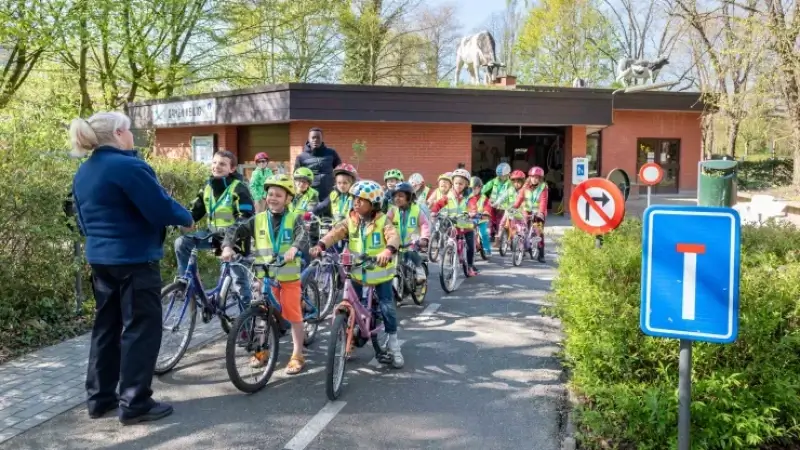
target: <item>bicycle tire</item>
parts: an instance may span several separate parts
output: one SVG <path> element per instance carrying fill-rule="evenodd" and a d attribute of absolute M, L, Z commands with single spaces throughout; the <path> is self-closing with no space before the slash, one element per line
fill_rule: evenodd
<path fill-rule="evenodd" d="M 430 243 L 428 247 L 428 257 L 431 262 L 437 262 L 440 255 L 441 247 L 441 238 L 442 236 L 440 231 L 435 231 L 432 235 L 430 239 Z"/>
<path fill-rule="evenodd" d="M 481 239 L 480 238 L 476 244 L 477 246 L 478 244 L 478 250 L 482 260 L 487 261 L 488 259 Z"/>
<path fill-rule="evenodd" d="M 512 241 L 511 247 L 512 251 L 512 264 L 515 266 L 520 266 L 522 262 L 524 255 L 524 244 L 521 236 L 517 235 Z"/>
<path fill-rule="evenodd" d="M 382 343 L 380 341 L 378 333 L 372 334 L 370 340 L 374 349 L 376 358 L 377 359 L 378 355 L 388 351 L 388 334 L 383 330 L 387 339 Z M 372 301 L 373 309 L 373 321 L 372 325 L 373 329 L 377 329 L 383 321 L 381 310 L 380 312 L 379 300 L 377 296 L 377 292 L 373 289 L 373 297 Z"/>
<path fill-rule="evenodd" d="M 428 291 L 428 279 L 429 271 L 427 263 L 423 262 L 422 265 L 424 271 L 426 275 L 425 281 L 419 285 L 415 285 L 416 289 L 411 295 L 413 300 L 415 304 L 419 306 L 423 305 Z"/>
<path fill-rule="evenodd" d="M 225 353 L 226 369 L 230 380 L 235 387 L 241 391 L 247 393 L 254 393 L 264 388 L 269 381 L 275 369 L 279 352 L 279 343 L 278 326 L 274 316 L 267 311 L 262 305 L 254 305 L 240 314 L 237 318 L 232 328 L 233 332 L 228 334 Z M 269 340 L 271 334 L 273 345 L 269 347 L 270 354 L 262 376 L 256 383 L 250 383 L 244 380 L 238 370 L 235 358 L 237 345 L 242 328 L 252 318 L 259 316 L 265 318 L 267 325 L 266 335 Z"/>
<path fill-rule="evenodd" d="M 188 307 L 188 329 L 187 335 L 183 340 L 177 352 L 169 359 L 167 363 L 160 366 L 158 357 L 154 371 L 155 375 L 162 375 L 167 373 L 173 369 L 180 361 L 186 352 L 191 341 L 196 324 L 197 314 L 197 305 L 193 298 L 187 299 L 190 303 Z M 179 289 L 183 291 L 182 299 L 186 300 L 185 293 L 189 285 L 181 281 L 170 283 L 162 289 L 160 299 L 161 299 Z M 162 344 L 159 349 L 159 357 L 164 347 Z M 179 326 L 187 319 L 185 315 Z M 163 327 L 163 317 L 162 320 L 162 337 L 164 332 Z"/>
<path fill-rule="evenodd" d="M 448 244 L 445 246 L 440 265 L 440 273 L 439 278 L 442 289 L 448 294 L 453 292 L 457 283 L 456 252 L 455 246 Z M 448 259 L 452 261 L 453 266 L 452 271 L 453 276 L 452 287 L 447 286 L 445 280 L 445 264 Z"/>
<path fill-rule="evenodd" d="M 305 285 L 301 285 L 302 296 L 309 298 L 312 307 L 316 309 L 318 315 L 314 318 L 304 319 L 304 346 L 309 347 L 315 340 L 319 326 L 322 320 L 320 319 L 321 297 L 316 281 L 312 278 L 307 280 Z M 301 297 L 301 310 L 306 300 Z"/>
<path fill-rule="evenodd" d="M 347 351 L 347 322 L 348 316 L 344 313 L 340 313 L 335 316 L 330 334 L 330 340 L 327 351 L 326 360 L 326 394 L 329 400 L 334 401 L 341 395 L 342 387 L 344 383 L 347 359 L 346 355 Z M 335 369 L 337 356 L 336 351 L 340 339 L 342 342 L 341 368 L 339 372 L 340 378 L 338 385 L 334 382 L 337 375 Z"/>
<path fill-rule="evenodd" d="M 338 287 L 338 271 L 332 266 L 328 266 L 332 269 L 324 276 L 328 277 L 327 295 L 324 306 L 320 313 L 320 322 L 324 321 L 331 313 L 338 299 L 340 291 Z M 319 281 L 316 279 L 318 290 L 320 285 Z"/>
<path fill-rule="evenodd" d="M 501 230 L 498 240 L 498 248 L 499 254 L 503 257 L 507 256 L 508 237 L 508 233 L 505 228 Z"/>

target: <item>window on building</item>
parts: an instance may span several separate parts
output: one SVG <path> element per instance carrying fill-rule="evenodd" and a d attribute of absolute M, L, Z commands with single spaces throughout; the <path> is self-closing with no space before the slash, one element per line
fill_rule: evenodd
<path fill-rule="evenodd" d="M 587 136 L 587 143 L 586 154 L 589 161 L 589 177 L 599 177 L 601 172 L 600 162 L 601 160 L 601 137 L 598 131 Z"/>

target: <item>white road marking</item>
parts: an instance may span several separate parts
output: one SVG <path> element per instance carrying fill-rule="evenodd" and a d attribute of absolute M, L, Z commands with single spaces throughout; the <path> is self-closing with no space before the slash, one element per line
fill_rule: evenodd
<path fill-rule="evenodd" d="M 285 445 L 284 450 L 304 450 L 344 407 L 347 403 L 343 401 L 333 401 L 326 404 L 299 432 Z"/>
<path fill-rule="evenodd" d="M 433 315 L 438 309 L 441 305 L 436 303 L 432 303 L 421 313 L 420 313 L 418 317 L 424 317 Z"/>

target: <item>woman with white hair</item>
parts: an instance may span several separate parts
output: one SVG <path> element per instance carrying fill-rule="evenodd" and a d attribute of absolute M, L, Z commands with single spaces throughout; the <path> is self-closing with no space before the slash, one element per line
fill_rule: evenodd
<path fill-rule="evenodd" d="M 151 382 L 161 342 L 162 326 L 160 261 L 163 257 L 163 245 L 167 225 L 192 226 L 192 215 L 168 194 L 158 181 L 154 170 L 132 150 L 134 146 L 129 117 L 119 112 L 97 113 L 86 120 L 78 118 L 71 122 L 70 137 L 74 156 L 89 156 L 76 172 L 72 189 L 80 231 L 86 238 L 85 249 L 87 261 L 91 265 L 96 308 L 86 380 L 87 406 L 90 417 L 99 418 L 119 407 L 119 420 L 125 425 L 160 419 L 172 413 L 172 406 L 152 400 Z"/>

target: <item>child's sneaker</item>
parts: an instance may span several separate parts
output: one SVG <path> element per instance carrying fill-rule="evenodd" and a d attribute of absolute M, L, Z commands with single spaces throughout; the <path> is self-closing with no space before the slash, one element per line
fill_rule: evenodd
<path fill-rule="evenodd" d="M 426 280 L 426 274 L 422 266 L 418 266 L 420 267 L 416 267 L 416 280 L 418 284 L 423 284 Z"/>

